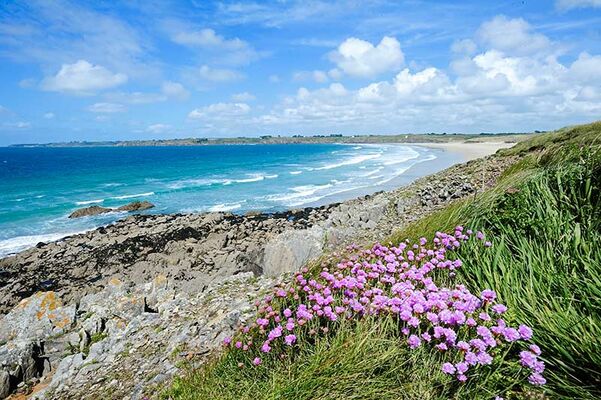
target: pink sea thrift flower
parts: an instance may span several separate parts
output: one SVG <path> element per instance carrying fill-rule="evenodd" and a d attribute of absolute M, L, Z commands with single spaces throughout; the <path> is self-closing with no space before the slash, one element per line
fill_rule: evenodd
<path fill-rule="evenodd" d="M 297 339 L 295 335 L 291 334 L 286 336 L 285 337 L 285 343 L 290 346 L 291 346 L 295 343 Z"/>

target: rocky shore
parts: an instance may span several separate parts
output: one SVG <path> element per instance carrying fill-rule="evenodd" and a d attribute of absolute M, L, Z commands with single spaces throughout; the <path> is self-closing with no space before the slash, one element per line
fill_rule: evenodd
<path fill-rule="evenodd" d="M 36 247 L 0 260 L 0 353 L 0 399 L 17 390 L 23 393 L 35 391 L 40 398 L 138 398 L 155 395 L 157 386 L 171 378 L 183 363 L 200 363 L 240 321 L 252 315 L 252 301 L 274 285 L 283 273 L 296 270 L 305 263 L 345 244 L 384 240 L 395 230 L 457 199 L 473 196 L 493 184 L 505 168 L 515 162 L 514 158 L 490 156 L 452 167 L 399 189 L 317 208 L 308 208 L 273 214 L 250 213 L 246 215 L 223 213 L 160 215 L 133 215 L 108 226 Z"/>

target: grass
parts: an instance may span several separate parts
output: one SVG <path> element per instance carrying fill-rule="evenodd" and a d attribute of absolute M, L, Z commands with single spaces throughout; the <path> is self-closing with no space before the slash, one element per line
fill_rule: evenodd
<path fill-rule="evenodd" d="M 466 245 L 457 252 L 465 264 L 459 271 L 459 279 L 475 291 L 485 288 L 492 288 L 509 308 L 508 321 L 531 325 L 547 366 L 547 384 L 544 393 L 519 389 L 504 394 L 504 398 L 554 398 L 587 399 L 601 398 L 601 151 L 601 122 L 540 135 L 500 152 L 500 156 L 520 156 L 521 160 L 507 169 L 496 186 L 475 198 L 456 202 L 392 235 L 391 242 L 398 242 L 405 238 L 431 237 L 434 232 L 448 230 L 458 224 L 485 230 L 494 246 L 486 252 L 480 246 Z M 179 378 L 163 396 L 167 398 L 196 399 L 409 399 L 494 398 L 498 389 L 510 384 L 509 371 L 498 370 L 462 385 L 440 374 L 441 355 L 425 349 L 410 352 L 399 342 L 398 331 L 391 321 L 367 320 L 358 324 L 340 326 L 335 332 L 311 345 L 304 346 L 298 356 L 255 369 L 238 367 L 240 354 L 227 351 L 203 368 Z"/>

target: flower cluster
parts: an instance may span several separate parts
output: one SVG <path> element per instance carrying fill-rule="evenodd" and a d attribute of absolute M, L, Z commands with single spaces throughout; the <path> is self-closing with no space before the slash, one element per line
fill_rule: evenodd
<path fill-rule="evenodd" d="M 302 343 L 298 338 L 311 338 L 335 328 L 338 320 L 356 320 L 370 316 L 391 316 L 398 321 L 400 332 L 407 346 L 412 349 L 427 345 L 445 353 L 452 362 L 445 362 L 441 367 L 442 371 L 463 383 L 468 379 L 469 371 L 475 368 L 492 364 L 496 355 L 501 353 L 501 349 L 520 341 L 526 350 L 521 351 L 519 363 L 529 371 L 529 382 L 535 385 L 544 385 L 544 363 L 539 360 L 540 350 L 535 344 L 529 343 L 533 335 L 532 329 L 524 325 L 510 327 L 503 317 L 508 308 L 497 301 L 496 292 L 487 289 L 478 294 L 471 293 L 464 285 L 458 284 L 447 287 L 439 285 L 436 278 L 445 275 L 453 277 L 462 264 L 461 259 L 449 259 L 449 253 L 474 236 L 486 247 L 492 246 L 480 231 L 476 234 L 458 225 L 453 234 L 437 233 L 431 244 L 424 238 L 411 246 L 407 240 L 394 248 L 378 244 L 367 250 L 360 250 L 354 245 L 348 249 L 356 253 L 332 268 L 325 264 L 318 276 L 312 277 L 306 268 L 294 276 L 294 281 L 288 286 L 278 288 L 262 302 L 258 302 L 258 318 L 250 324 L 242 327 L 236 341 L 227 338 L 226 343 L 253 355 L 252 365 L 259 366 L 266 353 L 279 353 L 284 358 L 285 349 Z"/>

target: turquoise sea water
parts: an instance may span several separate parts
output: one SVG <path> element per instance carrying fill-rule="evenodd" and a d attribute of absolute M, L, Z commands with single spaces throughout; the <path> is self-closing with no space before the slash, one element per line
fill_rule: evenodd
<path fill-rule="evenodd" d="M 417 146 L 395 145 L 303 145 L 227 145 L 183 147 L 103 147 L 81 148 L 0 148 L 0 256 L 24 249 L 41 241 L 53 240 L 115 221 L 125 213 L 114 213 L 72 220 L 66 217 L 75 209 L 95 204 L 108 207 L 116 207 L 135 200 L 147 200 L 157 205 L 149 213 L 220 211 L 243 212 L 250 210 L 274 211 L 341 200 L 398 186 L 418 176 L 451 165 L 451 160 L 440 151 Z"/>

